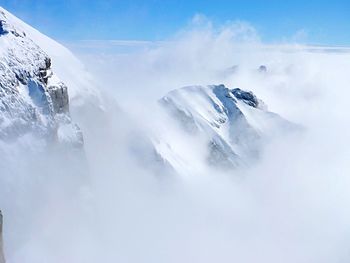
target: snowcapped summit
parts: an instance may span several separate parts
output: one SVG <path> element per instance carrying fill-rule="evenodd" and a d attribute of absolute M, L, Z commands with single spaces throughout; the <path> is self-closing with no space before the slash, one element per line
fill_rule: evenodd
<path fill-rule="evenodd" d="M 274 113 L 267 111 L 266 105 L 251 92 L 244 91 L 238 88 L 230 89 L 222 85 L 212 85 L 208 86 L 192 86 L 186 87 L 176 90 L 170 92 L 160 100 L 161 104 L 172 117 L 192 138 L 199 137 L 205 138 L 204 141 L 206 145 L 206 161 L 213 166 L 222 167 L 235 167 L 246 162 L 248 158 L 257 156 L 264 140 L 271 138 L 281 131 L 284 128 L 290 128 L 292 124 Z M 166 144 L 174 150 L 178 148 L 169 139 L 165 142 L 159 141 L 157 148 L 162 156 L 167 160 L 164 144 Z M 183 153 L 190 151 L 191 145 L 188 145 L 176 153 L 179 159 L 187 154 Z"/>
<path fill-rule="evenodd" d="M 33 30 L 3 9 L 0 9 L 0 140 L 5 141 L 11 141 L 19 139 L 26 135 L 34 136 L 41 139 L 76 145 L 82 145 L 82 135 L 79 128 L 72 121 L 69 112 L 69 103 L 68 88 L 58 77 L 52 68 L 52 60 L 42 48 L 29 37 L 33 35 Z M 34 32 L 38 36 L 39 33 Z"/>

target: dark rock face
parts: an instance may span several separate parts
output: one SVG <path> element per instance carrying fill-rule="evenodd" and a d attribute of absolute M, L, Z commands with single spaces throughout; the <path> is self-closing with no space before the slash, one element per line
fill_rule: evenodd
<path fill-rule="evenodd" d="M 68 90 L 66 86 L 62 83 L 61 83 L 57 86 L 48 86 L 48 92 L 51 98 L 53 104 L 53 108 L 55 113 L 65 113 L 69 112 L 69 103 Z"/>
<path fill-rule="evenodd" d="M 4 12 L 0 11 L 0 35 L 4 35 L 10 33 L 17 37 L 21 36 L 24 37 L 26 36 L 24 32 L 20 33 L 12 26 L 10 25 L 6 19 Z"/>
<path fill-rule="evenodd" d="M 236 88 L 232 90 L 231 91 L 237 99 L 242 101 L 248 105 L 254 107 L 254 108 L 258 108 L 259 104 L 259 100 L 257 98 L 252 92 L 244 91 L 238 88 Z"/>
<path fill-rule="evenodd" d="M 0 212 L 0 263 L 5 263 L 5 259 L 3 247 L 3 217 L 1 211 Z"/>
<path fill-rule="evenodd" d="M 1 36 L 3 34 L 9 33 L 8 32 L 5 28 L 5 21 L 4 20 L 0 20 L 0 32 Z"/>

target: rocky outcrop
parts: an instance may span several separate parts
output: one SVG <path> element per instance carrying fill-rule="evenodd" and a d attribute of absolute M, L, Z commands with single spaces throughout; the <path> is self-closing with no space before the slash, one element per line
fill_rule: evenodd
<path fill-rule="evenodd" d="M 3 217 L 1 211 L 0 212 L 0 263 L 5 263 L 5 259 L 3 247 Z"/>
<path fill-rule="evenodd" d="M 231 90 L 232 94 L 236 97 L 235 98 L 242 101 L 248 105 L 252 107 L 258 108 L 264 105 L 262 101 L 257 98 L 251 91 L 244 91 L 238 88 L 236 88 Z"/>
<path fill-rule="evenodd" d="M 78 126 L 73 123 L 69 113 L 69 106 L 68 87 L 56 76 L 51 67 L 51 60 L 45 52 L 35 43 L 19 28 L 8 20 L 5 12 L 0 10 L 0 140 L 7 141 L 13 141 L 28 134 L 53 142 L 73 144 L 75 146 L 81 146 L 83 143 L 82 134 Z"/>

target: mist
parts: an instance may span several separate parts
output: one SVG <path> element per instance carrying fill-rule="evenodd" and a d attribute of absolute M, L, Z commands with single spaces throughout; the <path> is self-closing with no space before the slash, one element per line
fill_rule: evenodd
<path fill-rule="evenodd" d="M 170 38 L 158 43 L 147 44 L 125 51 L 104 48 L 109 42 L 97 47 L 72 45 L 72 49 L 83 62 L 99 87 L 105 103 L 103 109 L 93 106 L 83 109 L 71 106 L 72 116 L 82 129 L 84 136 L 84 154 L 65 149 L 51 149 L 28 156 L 27 149 L 35 146 L 32 139 L 17 148 L 5 149 L 3 154 L 9 158 L 1 167 L 9 175 L 1 177 L 2 192 L 0 205 L 5 216 L 4 232 L 6 262 L 250 262 L 349 262 L 350 221 L 348 163 L 350 155 L 349 145 L 350 119 L 346 117 L 348 103 L 350 76 L 350 53 L 346 48 L 302 46 L 294 43 L 268 44 L 261 42 L 258 32 L 250 25 L 242 22 L 228 23 L 217 28 L 203 16 L 196 16 L 191 24 Z M 201 165 L 202 149 L 198 146 L 190 149 L 194 166 L 183 174 L 154 171 L 136 160 L 130 144 L 145 136 L 155 137 L 175 129 L 157 105 L 157 101 L 169 91 L 188 85 L 220 84 L 252 91 L 268 105 L 269 109 L 301 127 L 301 132 L 284 134 L 266 143 L 258 159 L 249 165 L 229 172 L 217 171 Z M 189 138 L 178 136 L 172 138 L 180 145 Z M 263 64 L 268 69 L 263 74 L 257 70 Z M 96 44 L 85 41 L 84 45 Z"/>

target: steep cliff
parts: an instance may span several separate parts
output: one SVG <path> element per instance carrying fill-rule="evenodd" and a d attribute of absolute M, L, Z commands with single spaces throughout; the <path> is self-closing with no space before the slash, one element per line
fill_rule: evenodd
<path fill-rule="evenodd" d="M 0 140 L 4 142 L 12 142 L 27 136 L 32 136 L 49 143 L 69 144 L 77 147 L 81 147 L 83 143 L 82 134 L 78 126 L 72 122 L 69 112 L 69 103 L 68 88 L 58 77 L 53 71 L 51 65 L 51 59 L 32 39 L 28 37 L 25 31 L 10 19 L 4 10 L 0 10 Z"/>
<path fill-rule="evenodd" d="M 2 236 L 3 228 L 3 217 L 1 211 L 0 212 L 0 263 L 5 263 L 5 259 L 3 247 L 3 234 Z"/>

